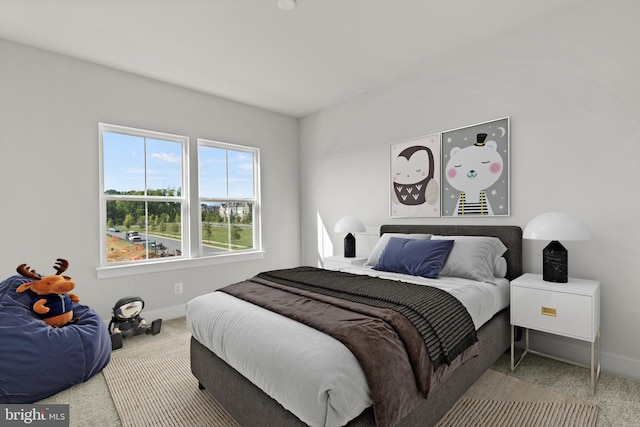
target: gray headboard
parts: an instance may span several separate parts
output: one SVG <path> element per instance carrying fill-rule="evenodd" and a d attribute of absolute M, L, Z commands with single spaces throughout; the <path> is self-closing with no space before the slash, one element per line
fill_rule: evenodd
<path fill-rule="evenodd" d="M 456 236 L 454 235 L 487 236 L 498 237 L 508 249 L 504 256 L 506 257 L 508 268 L 506 279 L 512 280 L 518 277 L 522 274 L 522 231 L 519 226 L 465 225 L 425 225 L 415 224 L 408 225 L 404 224 L 392 224 L 388 225 L 382 225 L 380 229 L 380 235 L 387 233 L 415 233 Z"/>

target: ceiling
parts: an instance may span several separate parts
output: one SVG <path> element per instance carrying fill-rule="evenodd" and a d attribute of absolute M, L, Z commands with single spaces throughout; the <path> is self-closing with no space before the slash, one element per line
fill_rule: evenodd
<path fill-rule="evenodd" d="M 396 79 L 438 65 L 438 58 L 448 52 L 474 48 L 526 25 L 534 25 L 557 14 L 566 13 L 585 0 L 439 0 L 298 0 L 298 7 L 292 11 L 281 11 L 273 0 L 0 0 L 0 38 L 29 45 L 293 116 L 300 117 L 322 109 Z"/>

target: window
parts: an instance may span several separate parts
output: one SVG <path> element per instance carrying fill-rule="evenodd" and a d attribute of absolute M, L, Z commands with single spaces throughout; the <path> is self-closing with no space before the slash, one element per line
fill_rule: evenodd
<path fill-rule="evenodd" d="M 130 128 L 100 123 L 99 127 L 100 141 L 101 267 L 149 264 L 156 265 L 165 261 L 208 259 L 225 255 L 260 251 L 259 204 L 259 149 L 198 139 L 196 161 L 190 160 L 189 137 Z"/>
<path fill-rule="evenodd" d="M 198 143 L 199 173 L 199 198 L 201 229 L 201 253 L 207 254 L 225 252 L 240 252 L 254 249 L 256 240 L 256 230 L 254 222 L 257 206 L 257 174 L 258 150 L 253 148 L 237 146 L 199 139 Z"/>

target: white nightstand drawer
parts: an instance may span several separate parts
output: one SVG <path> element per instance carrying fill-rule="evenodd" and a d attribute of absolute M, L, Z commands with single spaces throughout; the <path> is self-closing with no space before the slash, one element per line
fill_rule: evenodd
<path fill-rule="evenodd" d="M 512 306 L 511 315 L 511 323 L 518 326 L 594 342 L 595 338 L 593 312 L 593 298 L 589 296 L 542 290 L 516 286 L 511 289 Z"/>

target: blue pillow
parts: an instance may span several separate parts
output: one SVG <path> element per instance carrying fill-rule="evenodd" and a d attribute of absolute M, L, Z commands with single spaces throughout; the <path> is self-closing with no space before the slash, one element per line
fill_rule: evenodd
<path fill-rule="evenodd" d="M 373 268 L 375 270 L 407 274 L 429 278 L 438 278 L 441 270 L 452 248 L 454 240 L 421 240 L 397 238 L 393 237 L 389 240 L 377 263 Z"/>

